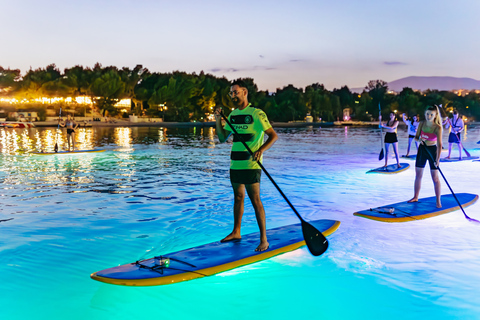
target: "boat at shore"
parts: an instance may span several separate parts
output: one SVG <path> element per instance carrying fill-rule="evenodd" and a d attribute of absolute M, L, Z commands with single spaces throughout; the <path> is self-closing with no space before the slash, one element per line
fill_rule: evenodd
<path fill-rule="evenodd" d="M 31 128 L 35 127 L 34 123 L 32 122 L 26 122 L 14 121 L 10 121 L 8 122 L 2 122 L 0 123 L 0 127 L 9 128 Z"/>

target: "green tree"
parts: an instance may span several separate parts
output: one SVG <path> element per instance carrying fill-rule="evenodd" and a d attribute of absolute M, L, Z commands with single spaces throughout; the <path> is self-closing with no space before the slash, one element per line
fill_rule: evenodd
<path fill-rule="evenodd" d="M 290 84 L 282 89 L 277 89 L 275 95 L 275 99 L 277 104 L 280 109 L 281 114 L 279 114 L 279 121 L 299 120 L 303 120 L 306 114 L 306 106 L 303 98 L 303 90 L 297 88 Z"/>
<path fill-rule="evenodd" d="M 4 69 L 4 68 L 0 66 L 0 95 L 5 95 L 9 94 L 13 91 L 14 91 L 19 88 L 21 77 L 21 73 L 19 69 Z"/>
<path fill-rule="evenodd" d="M 370 80 L 365 88 L 369 94 L 369 95 L 372 99 L 372 104 L 368 106 L 367 107 L 367 111 L 373 115 L 379 103 L 380 103 L 382 107 L 385 105 L 385 96 L 387 92 L 388 88 L 387 82 L 386 82 L 382 80 Z"/>
<path fill-rule="evenodd" d="M 189 116 L 193 109 L 190 99 L 193 93 L 194 83 L 192 78 L 184 73 L 176 72 L 170 78 L 167 85 L 155 89 L 148 101 L 150 106 L 157 106 L 165 101 L 168 107 L 166 115 L 174 121 L 189 121 L 190 117 Z"/>
<path fill-rule="evenodd" d="M 114 106 L 120 99 L 124 94 L 125 86 L 125 82 L 123 82 L 117 70 L 113 68 L 108 68 L 104 73 L 97 76 L 93 81 L 90 86 L 89 90 L 95 98 L 94 98 L 97 106 L 102 112 L 105 116 L 107 112 L 111 115 L 116 115 L 118 112 Z"/>

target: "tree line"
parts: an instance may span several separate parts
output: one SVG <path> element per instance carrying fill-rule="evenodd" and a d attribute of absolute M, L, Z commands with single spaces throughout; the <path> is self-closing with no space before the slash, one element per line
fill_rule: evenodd
<path fill-rule="evenodd" d="M 14 97 L 21 101 L 25 99 L 29 101 L 42 97 L 73 97 L 88 96 L 93 102 L 92 108 L 96 108 L 100 113 L 116 116 L 120 111 L 113 106 L 121 99 L 129 98 L 132 102 L 131 113 L 165 117 L 165 121 L 201 121 L 218 105 L 223 105 L 228 113 L 233 106 L 228 96 L 230 81 L 224 77 L 219 77 L 201 72 L 199 74 L 176 71 L 169 73 L 151 72 L 140 64 L 134 68 L 109 66 L 105 67 L 98 63 L 92 68 L 77 65 L 62 72 L 53 63 L 45 68 L 31 69 L 22 76 L 20 70 L 0 67 L 0 97 Z M 389 93 L 387 82 L 380 80 L 371 80 L 365 87 L 362 93 L 354 93 L 346 86 L 329 91 L 322 84 L 314 83 L 304 88 L 298 88 L 290 84 L 273 92 L 260 91 L 252 78 L 242 78 L 249 90 L 249 102 L 265 111 L 272 122 L 303 121 L 308 113 L 316 121 L 330 121 L 342 120 L 344 109 L 349 108 L 352 120 L 367 121 L 378 117 L 378 104 L 386 117 L 390 111 L 396 110 L 398 114 L 405 113 L 411 116 L 418 114 L 422 115 L 426 107 L 435 104 L 441 104 L 449 110 L 456 109 L 463 115 L 480 119 L 480 95 L 472 91 L 463 97 L 448 91 L 429 90 L 421 92 L 406 88 L 397 94 Z"/>

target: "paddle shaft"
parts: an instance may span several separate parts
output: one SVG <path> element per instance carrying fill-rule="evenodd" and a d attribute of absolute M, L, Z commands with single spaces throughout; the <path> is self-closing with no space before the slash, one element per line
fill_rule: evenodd
<path fill-rule="evenodd" d="M 263 165 L 259 160 L 255 160 L 261 168 L 262 170 L 267 176 L 282 196 L 297 216 L 302 222 L 306 222 L 305 221 L 301 216 L 296 209 L 283 192 L 268 172 Z M 242 143 L 253 158 L 254 154 L 252 150 L 251 150 L 242 138 L 237 131 L 232 125 L 222 111 L 220 113 L 222 117 L 232 129 L 234 133 L 237 137 Z"/>
<path fill-rule="evenodd" d="M 60 106 L 59 115 L 59 119 L 57 129 L 56 138 L 55 151 L 56 153 L 58 150 L 58 132 L 60 124 L 61 112 L 61 108 Z"/>
<path fill-rule="evenodd" d="M 465 212 L 461 204 L 453 190 L 447 180 L 439 166 L 440 165 L 436 165 L 436 167 L 442 176 L 445 182 L 450 190 L 461 210 L 467 219 L 471 221 L 478 222 L 480 223 L 480 221 L 478 221 L 469 217 Z M 428 155 L 434 163 L 436 162 L 435 159 L 426 146 L 426 145 L 423 144 L 424 148 Z"/>
<path fill-rule="evenodd" d="M 379 161 L 383 159 L 384 157 L 384 143 L 383 134 L 383 130 L 381 122 L 381 107 L 379 102 L 379 124 L 381 131 L 381 142 L 382 148 L 379 155 Z"/>

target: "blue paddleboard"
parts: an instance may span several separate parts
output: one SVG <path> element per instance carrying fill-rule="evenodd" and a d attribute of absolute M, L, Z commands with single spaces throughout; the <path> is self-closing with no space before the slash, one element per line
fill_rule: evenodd
<path fill-rule="evenodd" d="M 397 167 L 397 164 L 388 165 L 387 167 L 381 167 L 374 169 L 372 169 L 366 172 L 367 174 L 371 173 L 388 174 L 394 174 L 399 173 L 408 169 L 411 166 L 407 163 L 400 163 L 400 168 Z"/>
<path fill-rule="evenodd" d="M 211 275 L 270 258 L 276 255 L 297 249 L 305 244 L 300 223 L 267 230 L 267 235 L 270 248 L 260 253 L 255 251 L 259 243 L 259 232 L 243 235 L 241 240 L 221 243 L 219 241 L 172 253 L 107 269 L 90 274 L 92 279 L 111 284 L 131 286 L 149 286 L 170 284 L 194 279 Z M 309 222 L 326 236 L 335 232 L 340 225 L 340 221 L 328 220 L 317 220 Z"/>
<path fill-rule="evenodd" d="M 441 195 L 442 208 L 436 208 L 436 197 L 431 197 L 419 199 L 418 202 L 409 203 L 406 201 L 356 212 L 353 215 L 384 222 L 404 222 L 420 220 L 440 215 L 460 209 L 454 197 L 451 195 Z M 466 193 L 460 193 L 456 195 L 463 208 L 466 207 L 476 202 L 478 198 L 478 195 Z"/>
<path fill-rule="evenodd" d="M 477 156 L 472 156 L 468 157 L 464 156 L 466 157 L 462 157 L 462 159 L 460 159 L 457 157 L 452 157 L 449 159 L 445 158 L 441 158 L 440 161 L 441 162 L 455 162 L 462 161 L 475 160 L 480 158 Z"/>

